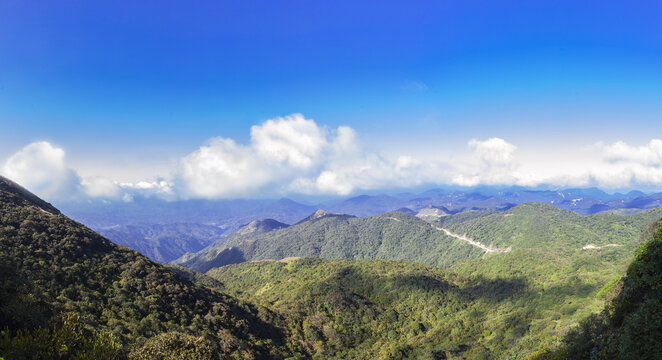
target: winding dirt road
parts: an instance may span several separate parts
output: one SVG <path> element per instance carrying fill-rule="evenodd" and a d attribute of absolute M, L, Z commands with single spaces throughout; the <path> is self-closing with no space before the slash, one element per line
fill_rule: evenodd
<path fill-rule="evenodd" d="M 460 235 L 453 233 L 447 229 L 435 226 L 432 226 L 437 230 L 442 231 L 447 235 L 458 239 L 466 242 L 474 246 L 484 250 L 489 253 L 492 252 L 503 253 L 507 253 L 513 250 L 509 247 L 505 249 L 495 248 L 490 247 L 483 244 L 474 240 L 463 235 Z"/>

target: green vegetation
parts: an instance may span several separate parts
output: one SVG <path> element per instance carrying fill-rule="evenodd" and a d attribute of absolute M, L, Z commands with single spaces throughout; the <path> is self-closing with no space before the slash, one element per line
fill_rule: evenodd
<path fill-rule="evenodd" d="M 310 219 L 289 227 L 264 233 L 232 236 L 224 245 L 208 248 L 196 254 L 183 257 L 176 263 L 203 272 L 215 267 L 246 261 L 273 259 L 277 260 L 289 257 L 311 257 L 331 259 L 384 259 L 412 261 L 442 267 L 448 267 L 471 258 L 483 258 L 484 251 L 446 234 L 434 227 L 444 227 L 457 234 L 465 234 L 485 245 L 501 248 L 524 249 L 538 249 L 561 256 L 571 256 L 587 244 L 598 246 L 616 244 L 623 248 L 622 260 L 629 261 L 629 255 L 640 241 L 640 234 L 646 226 L 659 217 L 658 210 L 651 210 L 630 216 L 605 213 L 593 215 L 581 215 L 543 203 L 525 203 L 504 212 L 471 211 L 445 217 L 440 221 L 431 225 L 414 216 L 399 212 L 393 212 L 371 217 L 359 218 L 348 216 L 327 215 Z"/>
<path fill-rule="evenodd" d="M 607 214 L 583 216 L 545 204 L 532 203 L 521 205 L 503 213 L 473 212 L 446 217 L 439 225 L 460 233 L 464 228 L 473 238 L 503 247 L 511 246 L 515 249 L 508 253 L 478 254 L 446 270 L 417 264 L 388 261 L 361 261 L 300 259 L 283 262 L 269 261 L 248 262 L 216 268 L 206 273 L 223 283 L 223 291 L 282 313 L 290 320 L 290 330 L 309 352 L 320 358 L 363 358 L 375 353 L 384 358 L 481 358 L 499 358 L 518 357 L 548 351 L 561 343 L 565 335 L 583 319 L 603 308 L 615 291 L 646 225 L 661 216 L 657 210 L 630 216 Z M 260 248 L 284 247 L 286 234 L 281 230 L 251 239 L 234 239 L 236 244 L 245 244 L 249 254 L 258 254 Z M 329 234 L 340 223 L 361 222 L 357 218 L 341 219 L 325 217 L 307 224 L 310 236 L 317 234 L 313 229 L 325 229 L 320 233 Z M 407 224 L 408 215 L 392 213 L 370 218 L 365 223 L 381 221 L 385 224 Z M 597 249 L 581 249 L 589 243 L 599 246 L 613 243 L 622 245 Z M 305 246 L 295 237 L 293 248 Z M 488 228 L 493 228 L 496 235 L 490 239 Z M 447 348 L 439 348 L 438 344 L 455 344 Z M 512 242 L 497 241 L 497 235 Z M 457 245 L 472 247 L 454 239 Z M 426 224 L 412 221 L 423 229 Z M 402 221 L 391 220 L 395 216 Z"/>
<path fill-rule="evenodd" d="M 100 349 L 113 348 L 116 340 L 126 349 L 139 346 L 158 334 L 175 331 L 193 336 L 206 338 L 224 350 L 215 353 L 218 358 L 278 357 L 297 352 L 287 348 L 286 335 L 277 327 L 281 320 L 268 311 L 238 301 L 225 295 L 195 285 L 136 252 L 114 244 L 81 225 L 61 215 L 51 207 L 23 195 L 13 183 L 0 178 L 0 263 L 2 267 L 2 286 L 0 294 L 0 327 L 3 331 L 0 356 L 31 348 L 38 352 L 40 348 L 25 345 L 42 338 L 45 347 L 60 354 L 60 343 L 70 349 L 87 354 L 85 358 L 94 358 L 87 349 Z M 58 358 L 77 358 L 67 350 Z M 77 314 L 75 325 L 71 325 L 69 313 Z M 31 353 L 27 358 L 43 358 L 36 353 Z M 75 335 L 83 340 L 69 339 Z"/>
<path fill-rule="evenodd" d="M 574 359 L 658 359 L 662 357 L 662 223 L 654 223 L 652 238 L 640 246 L 636 253 L 635 258 L 629 266 L 620 291 L 600 314 L 594 314 L 583 321 L 580 326 L 568 334 L 564 346 L 555 352 L 551 352 L 546 355 Z"/>
<path fill-rule="evenodd" d="M 289 332 L 316 358 L 380 358 L 385 359 L 452 358 L 498 358 L 519 357 L 559 345 L 565 334 L 581 320 L 602 308 L 606 302 L 598 294 L 604 286 L 619 275 L 625 265 L 620 260 L 622 249 L 611 248 L 596 252 L 580 252 L 566 260 L 532 251 L 520 250 L 505 254 L 495 254 L 468 262 L 446 270 L 414 263 L 391 261 L 362 261 L 307 259 L 249 262 L 212 269 L 207 274 L 223 283 L 222 291 L 280 312 L 289 320 Z"/>
<path fill-rule="evenodd" d="M 659 218 L 660 212 L 655 209 L 628 216 L 611 213 L 601 213 L 590 215 L 581 215 L 568 210 L 563 210 L 549 204 L 538 202 L 532 202 L 519 205 L 503 212 L 490 213 L 478 212 L 467 214 L 459 214 L 443 218 L 437 223 L 455 233 L 465 234 L 486 244 L 501 248 L 510 247 L 514 249 L 539 249 L 568 256 L 585 246 L 591 244 L 597 246 L 612 244 L 624 246 L 630 251 L 634 251 L 640 241 L 640 235 L 647 225 Z"/>
<path fill-rule="evenodd" d="M 203 272 L 215 267 L 252 260 L 279 259 L 290 257 L 314 257 L 332 259 L 381 259 L 406 260 L 443 267 L 447 267 L 462 259 L 481 256 L 483 251 L 446 235 L 426 222 L 411 215 L 398 212 L 393 212 L 371 217 L 363 218 L 348 216 L 328 215 L 304 221 L 289 227 L 261 234 L 231 237 L 223 246 L 209 248 L 183 260 L 178 264 Z"/>
<path fill-rule="evenodd" d="M 186 268 L 155 263 L 135 251 L 119 246 L 60 214 L 58 210 L 7 180 L 0 178 L 0 358 L 11 359 L 279 359 L 472 359 L 517 358 L 558 359 L 563 358 L 626 359 L 662 357 L 662 305 L 662 226 L 644 227 L 647 221 L 661 217 L 659 212 L 645 212 L 630 217 L 612 214 L 581 216 L 538 203 L 521 205 L 502 213 L 471 212 L 449 216 L 432 225 L 406 214 L 395 212 L 367 218 L 318 214 L 299 224 L 275 230 L 265 224 L 231 239 L 217 254 L 201 262 L 206 268 L 220 262 L 243 262 L 216 268 L 202 274 Z M 509 253 L 486 253 L 464 241 L 446 235 L 434 227 L 444 227 L 460 234 L 465 233 L 486 245 L 513 248 Z M 281 259 L 290 256 L 307 256 L 315 258 L 251 261 L 257 259 Z M 635 247 L 646 239 L 637 252 L 628 269 Z M 354 260 L 322 259 L 346 257 Z M 582 249 L 590 243 L 596 248 Z"/>
<path fill-rule="evenodd" d="M 520 280 L 504 280 L 468 279 L 438 268 L 412 263 L 380 260 L 374 261 L 324 260 L 307 258 L 284 262 L 266 261 L 230 265 L 211 270 L 208 274 L 224 282 L 224 290 L 238 297 L 251 300 L 281 312 L 289 321 L 289 330 L 295 340 L 301 343 L 315 359 L 341 358 L 346 359 L 434 359 L 452 357 L 487 357 L 494 349 L 489 340 L 495 330 L 493 324 L 484 323 L 485 312 L 497 309 L 516 295 L 526 291 L 526 284 Z"/>
<path fill-rule="evenodd" d="M 7 329 L 0 334 L 0 353 L 7 359 L 100 359 L 115 359 L 120 356 L 121 346 L 117 338 L 108 332 L 86 331 L 77 314 L 68 314 L 59 319 L 53 319 L 47 328 L 41 327 L 29 330 L 19 330 L 13 335 Z"/>

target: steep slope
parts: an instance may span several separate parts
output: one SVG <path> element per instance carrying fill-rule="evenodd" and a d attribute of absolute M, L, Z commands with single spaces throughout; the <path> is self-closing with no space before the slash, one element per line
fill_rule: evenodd
<path fill-rule="evenodd" d="M 212 339 L 217 357 L 236 356 L 278 357 L 283 352 L 285 339 L 283 333 L 274 326 L 279 320 L 268 312 L 241 303 L 230 297 L 195 285 L 136 252 L 114 244 L 80 224 L 62 215 L 55 209 L 3 177 L 0 181 L 0 259 L 3 288 L 0 297 L 3 301 L 0 308 L 0 327 L 10 326 L 10 333 L 22 336 L 17 330 L 28 331 L 66 313 L 78 313 L 85 328 L 106 331 L 126 345 L 138 344 L 161 333 L 174 331 L 195 336 L 202 336 Z M 25 304 L 7 301 L 22 293 L 24 299 L 33 299 L 36 306 L 16 311 Z M 20 354 L 13 354 L 3 347 L 5 358 L 21 358 Z M 41 319 L 32 319 L 35 313 L 41 313 Z"/>
<path fill-rule="evenodd" d="M 662 222 L 656 222 L 649 233 L 649 240 L 641 244 L 623 279 L 614 285 L 611 291 L 620 290 L 603 312 L 592 316 L 586 320 L 566 338 L 564 346 L 555 352 L 545 352 L 538 359 L 554 358 L 585 359 L 658 359 L 662 357 Z"/>
<path fill-rule="evenodd" d="M 477 248 L 446 234 L 414 216 L 398 212 L 393 212 L 371 217 L 361 218 L 345 215 L 331 214 L 321 211 L 317 212 L 293 226 L 254 236 L 234 236 L 221 246 L 208 248 L 192 256 L 180 259 L 175 263 L 203 272 L 211 268 L 238 262 L 267 259 L 280 259 L 290 257 L 308 257 L 358 259 L 384 259 L 409 260 L 439 266 L 448 266 L 462 259 L 480 256 L 485 252 Z"/>

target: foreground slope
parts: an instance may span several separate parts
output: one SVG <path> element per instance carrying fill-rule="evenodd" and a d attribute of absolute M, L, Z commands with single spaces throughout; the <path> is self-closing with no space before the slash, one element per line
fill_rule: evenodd
<path fill-rule="evenodd" d="M 208 338 L 217 358 L 229 356 L 244 357 L 278 357 L 284 350 L 284 334 L 273 325 L 279 322 L 271 313 L 240 302 L 228 296 L 195 285 L 136 252 L 114 244 L 80 224 L 62 215 L 54 208 L 7 179 L 0 178 L 0 261 L 3 286 L 0 293 L 0 328 L 7 326 L 11 334 L 23 337 L 19 331 L 32 331 L 68 313 L 77 313 L 86 328 L 106 332 L 130 349 L 159 334 L 172 331 Z M 20 352 L 0 354 L 6 358 L 23 358 Z M 11 351 L 0 346 L 0 351 Z"/>
<path fill-rule="evenodd" d="M 577 359 L 662 359 L 662 222 L 656 222 L 649 233 L 650 240 L 642 244 L 637 251 L 634 259 L 628 268 L 626 276 L 620 281 L 614 284 L 613 299 L 601 314 L 594 315 L 582 322 L 581 326 L 569 334 L 561 348 L 555 352 L 546 352 L 537 358 L 542 359 L 564 358 Z"/>

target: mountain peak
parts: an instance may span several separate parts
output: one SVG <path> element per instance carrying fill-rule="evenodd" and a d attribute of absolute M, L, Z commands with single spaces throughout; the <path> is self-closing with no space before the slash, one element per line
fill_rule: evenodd
<path fill-rule="evenodd" d="M 450 215 L 444 208 L 428 206 L 428 207 L 421 209 L 415 216 L 427 222 L 432 222 L 438 220 L 443 217 Z"/>
<path fill-rule="evenodd" d="M 310 220 L 314 220 L 317 219 L 331 215 L 335 215 L 334 214 L 329 212 L 322 209 L 318 209 L 306 219 Z"/>
<path fill-rule="evenodd" d="M 263 219 L 261 220 L 254 220 L 238 229 L 235 234 L 238 235 L 261 234 L 274 230 L 287 227 L 290 225 L 278 221 L 273 219 Z"/>
<path fill-rule="evenodd" d="M 300 224 L 307 221 L 311 221 L 327 217 L 332 217 L 345 216 L 354 217 L 351 215 L 346 215 L 338 213 L 334 213 L 321 209 L 317 209 L 317 210 L 307 217 L 297 223 L 298 224 Z"/>

